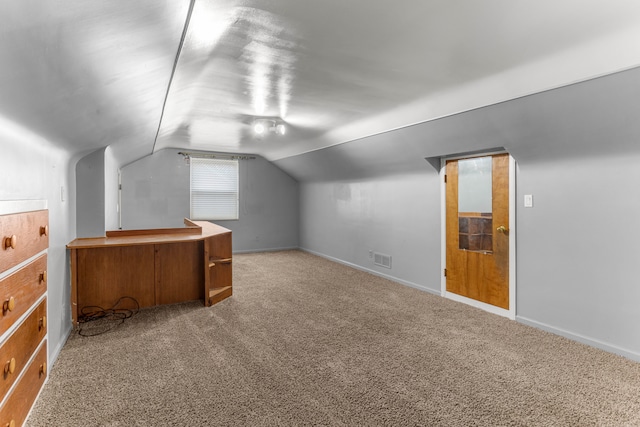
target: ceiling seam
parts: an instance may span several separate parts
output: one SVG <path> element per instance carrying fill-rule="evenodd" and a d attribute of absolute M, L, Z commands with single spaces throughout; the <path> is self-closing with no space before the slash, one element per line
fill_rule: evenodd
<path fill-rule="evenodd" d="M 155 153 L 155 151 L 163 119 L 168 98 L 174 77 L 184 44 L 196 0 L 191 0 L 190 3 L 183 30 L 171 73 L 162 107 L 158 126 L 154 140 L 151 154 Z"/>

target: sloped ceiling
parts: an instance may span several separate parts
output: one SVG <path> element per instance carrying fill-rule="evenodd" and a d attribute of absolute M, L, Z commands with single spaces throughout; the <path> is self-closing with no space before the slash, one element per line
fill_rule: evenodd
<path fill-rule="evenodd" d="M 508 0 L 397 0 L 393 2 L 326 0 L 313 2 L 294 0 L 200 0 L 190 1 L 128 0 L 25 0 L 0 3 L 0 115 L 77 154 L 109 145 L 121 165 L 163 148 L 251 153 L 278 160 L 468 110 L 640 65 L 640 2 L 617 0 L 512 1 Z M 258 117 L 272 118 L 288 124 L 287 134 L 255 138 L 250 125 Z"/>
<path fill-rule="evenodd" d="M 111 144 L 123 159 L 144 156 L 151 151 L 158 126 L 162 104 L 167 88 L 189 5 L 184 2 L 160 2 L 153 0 L 115 1 L 22 0 L 0 2 L 0 16 L 3 22 L 0 28 L 0 114 L 63 147 L 75 152 L 87 152 Z"/>
<path fill-rule="evenodd" d="M 596 158 L 603 162 L 613 162 L 615 158 L 640 155 L 640 121 L 636 119 L 640 106 L 640 67 L 602 77 L 453 115 L 315 151 L 277 160 L 273 163 L 301 182 L 355 180 L 391 175 L 435 173 L 440 171 L 441 157 L 477 151 L 488 152 L 496 149 L 505 150 L 518 162 L 518 168 L 523 171 L 536 164 L 557 164 L 558 168 L 565 170 L 568 161 L 582 161 L 589 158 Z"/>

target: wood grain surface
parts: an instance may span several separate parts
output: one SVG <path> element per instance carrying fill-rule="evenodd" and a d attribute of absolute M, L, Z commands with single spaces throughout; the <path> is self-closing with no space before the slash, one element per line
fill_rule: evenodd
<path fill-rule="evenodd" d="M 47 210 L 36 211 L 0 216 L 0 273 L 26 260 L 49 247 L 48 212 Z M 5 248 L 4 242 L 6 238 L 10 238 L 15 235 L 16 249 Z M 48 234 L 41 234 L 41 227 L 46 227 Z"/>
<path fill-rule="evenodd" d="M 15 371 L 12 373 L 4 373 L 4 369 L 0 370 L 0 402 L 25 368 L 27 363 L 38 346 L 46 334 L 47 329 L 45 324 L 41 323 L 43 317 L 47 315 L 46 308 L 46 298 L 38 306 L 12 334 L 3 344 L 0 348 L 0 364 L 4 367 L 6 363 L 12 359 L 15 359 Z"/>
<path fill-rule="evenodd" d="M 12 297 L 15 299 L 15 308 L 11 311 L 6 311 L 0 312 L 0 335 L 7 331 L 24 313 L 28 311 L 41 295 L 45 293 L 47 289 L 47 285 L 46 281 L 41 280 L 41 275 L 47 268 L 47 255 L 44 254 L 0 281 L 0 304 Z"/>

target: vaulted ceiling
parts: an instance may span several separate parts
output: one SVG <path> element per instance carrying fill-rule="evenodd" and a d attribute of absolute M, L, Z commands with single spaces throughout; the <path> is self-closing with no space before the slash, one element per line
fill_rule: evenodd
<path fill-rule="evenodd" d="M 192 0 L 24 0 L 0 2 L 0 115 L 77 154 L 110 145 L 121 165 L 164 148 L 259 154 L 273 161 L 460 112 L 599 76 L 640 65 L 640 2 L 633 0 L 523 0 L 399 0 L 393 1 L 345 0 Z M 256 118 L 268 118 L 287 125 L 287 134 L 256 137 L 250 128 Z"/>

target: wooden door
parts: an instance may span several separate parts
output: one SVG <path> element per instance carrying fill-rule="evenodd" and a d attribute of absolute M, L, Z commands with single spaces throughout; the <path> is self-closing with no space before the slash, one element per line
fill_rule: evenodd
<path fill-rule="evenodd" d="M 509 306 L 509 154 L 446 161 L 446 291 L 509 310 Z"/>

